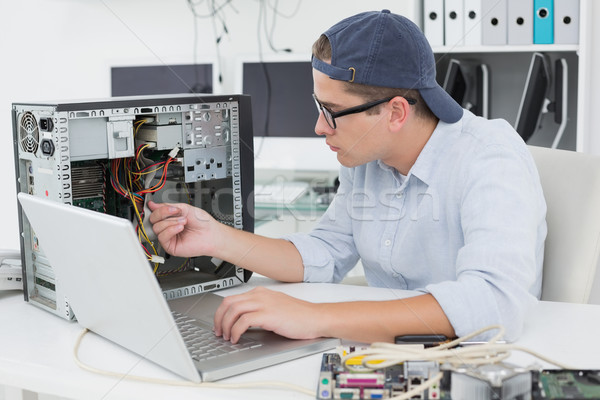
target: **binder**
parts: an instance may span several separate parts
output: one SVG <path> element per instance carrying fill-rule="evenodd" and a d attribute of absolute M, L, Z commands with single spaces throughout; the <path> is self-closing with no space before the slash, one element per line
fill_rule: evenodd
<path fill-rule="evenodd" d="M 431 47 L 444 46 L 444 0 L 424 0 L 423 9 L 423 19 L 424 33 Z"/>
<path fill-rule="evenodd" d="M 533 44 L 552 44 L 554 41 L 554 0 L 534 0 L 534 31 Z"/>
<path fill-rule="evenodd" d="M 482 32 L 482 45 L 503 45 L 507 43 L 507 0 L 482 0 L 481 4 L 483 17 Z"/>
<path fill-rule="evenodd" d="M 464 0 L 464 44 L 467 46 L 477 46 L 482 44 L 482 19 L 481 0 Z"/>
<path fill-rule="evenodd" d="M 459 46 L 464 46 L 464 7 L 463 0 L 445 0 L 444 10 L 445 14 L 444 22 L 445 28 L 445 44 L 452 47 Z"/>
<path fill-rule="evenodd" d="M 579 22 L 580 18 L 579 13 L 580 2 L 577 0 L 554 0 L 554 43 L 559 44 L 575 44 L 579 43 Z"/>
<path fill-rule="evenodd" d="M 507 20 L 508 28 L 508 45 L 528 45 L 533 43 L 533 13 L 534 9 L 533 4 L 533 0 L 508 0 L 508 16 Z"/>

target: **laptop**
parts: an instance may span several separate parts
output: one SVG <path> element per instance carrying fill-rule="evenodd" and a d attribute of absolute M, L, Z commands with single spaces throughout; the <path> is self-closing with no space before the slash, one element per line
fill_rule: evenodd
<path fill-rule="evenodd" d="M 39 240 L 40 245 L 55 271 L 56 279 L 60 280 L 79 324 L 88 329 L 191 381 L 213 381 L 333 348 L 340 344 L 340 339 L 324 338 L 309 340 L 287 339 L 272 332 L 252 328 L 245 333 L 236 347 L 212 333 L 213 316 L 223 297 L 210 292 L 176 299 L 166 300 L 143 251 L 131 223 L 125 219 L 25 194 L 19 192 L 18 199 Z M 204 331 L 208 340 L 216 340 L 216 344 L 206 344 L 198 337 Z M 189 344 L 191 338 L 196 346 Z"/>

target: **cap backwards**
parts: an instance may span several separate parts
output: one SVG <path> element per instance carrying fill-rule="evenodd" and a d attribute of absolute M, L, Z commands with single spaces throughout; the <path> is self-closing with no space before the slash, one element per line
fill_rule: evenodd
<path fill-rule="evenodd" d="M 311 66 L 333 79 L 381 87 L 418 90 L 431 111 L 441 120 L 448 123 L 454 123 L 462 117 L 462 107 L 441 88 L 435 79 L 436 69 L 434 57 L 429 44 L 421 31 L 413 22 L 402 16 L 384 10 L 380 12 L 365 12 L 346 18 L 329 29 L 324 34 L 329 40 L 331 47 L 331 64 L 313 57 Z"/>

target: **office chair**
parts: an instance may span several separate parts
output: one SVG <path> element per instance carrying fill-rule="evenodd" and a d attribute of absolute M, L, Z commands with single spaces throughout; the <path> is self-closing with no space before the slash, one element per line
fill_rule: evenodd
<path fill-rule="evenodd" d="M 600 304 L 600 274 L 596 274 L 600 253 L 600 157 L 582 153 L 538 147 L 528 146 L 537 166 L 548 209 L 546 218 L 548 230 L 545 246 L 541 300 Z"/>

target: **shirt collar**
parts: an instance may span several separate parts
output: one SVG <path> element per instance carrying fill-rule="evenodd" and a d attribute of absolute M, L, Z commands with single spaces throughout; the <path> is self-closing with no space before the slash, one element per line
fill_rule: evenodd
<path fill-rule="evenodd" d="M 455 142 L 462 129 L 464 114 L 462 119 L 457 122 L 452 124 L 444 122 L 440 120 L 431 136 L 425 145 L 414 164 L 410 170 L 404 182 L 406 184 L 412 175 L 427 184 L 430 184 L 434 173 L 436 161 L 442 152 L 446 150 L 450 143 Z M 393 167 L 386 164 L 382 160 L 377 160 L 378 166 L 384 170 L 388 171 L 400 178 L 400 173 Z"/>
<path fill-rule="evenodd" d="M 443 152 L 456 141 L 458 136 L 462 129 L 463 119 L 461 118 L 458 122 L 450 124 L 440 120 L 437 125 L 432 134 L 419 155 L 413 166 L 409 172 L 409 176 L 413 175 L 425 183 L 430 184 L 433 178 L 437 164 L 437 161 Z"/>

